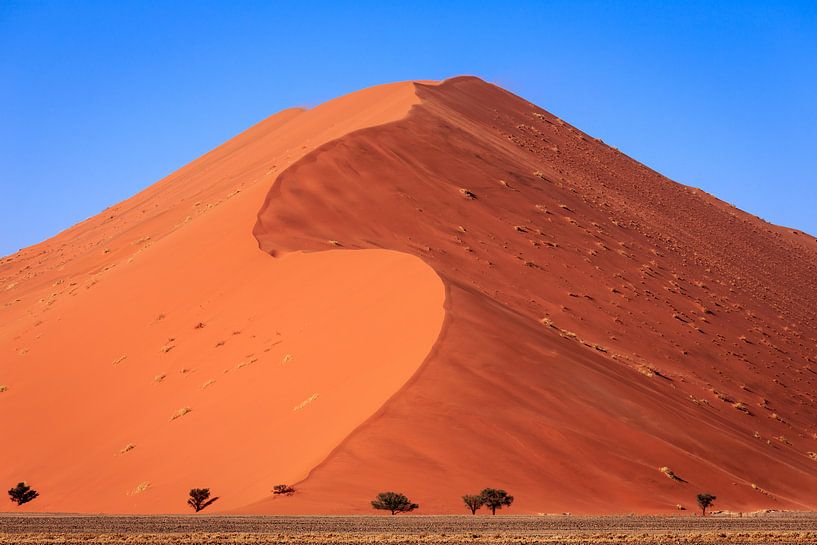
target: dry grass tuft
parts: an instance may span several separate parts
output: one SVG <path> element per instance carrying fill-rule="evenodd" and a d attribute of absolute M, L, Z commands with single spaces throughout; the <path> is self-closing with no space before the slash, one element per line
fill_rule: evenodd
<path fill-rule="evenodd" d="M 659 471 L 673 481 L 684 482 L 684 480 L 677 475 L 671 468 L 666 466 L 659 468 Z"/>
<path fill-rule="evenodd" d="M 644 365 L 640 365 L 637 367 L 637 371 L 643 375 L 649 377 L 653 377 L 657 374 L 655 370 L 652 368 L 648 366 Z"/>
<path fill-rule="evenodd" d="M 540 323 L 548 327 L 550 327 L 557 328 L 554 324 L 553 320 L 548 317 L 544 317 L 540 319 Z"/>
<path fill-rule="evenodd" d="M 182 417 L 192 412 L 192 408 L 188 407 L 184 407 L 175 412 L 170 419 L 170 421 L 172 421 Z"/>
<path fill-rule="evenodd" d="M 750 411 L 748 406 L 744 403 L 740 402 L 737 402 L 733 404 L 734 408 L 746 414 L 751 416 L 752 413 Z"/>
<path fill-rule="evenodd" d="M 126 495 L 131 496 L 137 495 L 145 492 L 149 488 L 151 483 L 147 481 L 144 481 L 139 484 L 132 490 L 126 493 Z"/>
<path fill-rule="evenodd" d="M 320 396 L 316 393 L 310 396 L 310 397 L 303 401 L 299 404 L 293 407 L 293 412 L 300 411 L 313 402 Z"/>

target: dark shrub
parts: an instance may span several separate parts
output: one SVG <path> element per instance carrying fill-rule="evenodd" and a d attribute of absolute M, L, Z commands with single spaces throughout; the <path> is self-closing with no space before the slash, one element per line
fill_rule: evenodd
<path fill-rule="evenodd" d="M 376 499 L 371 502 L 372 508 L 379 510 L 389 510 L 393 516 L 394 515 L 399 512 L 410 512 L 419 507 L 419 505 L 410 501 L 404 494 L 392 492 L 380 492 Z"/>
<path fill-rule="evenodd" d="M 29 502 L 39 496 L 38 492 L 34 490 L 24 482 L 20 482 L 14 487 L 7 491 L 11 501 L 16 503 L 19 506 Z"/>
<path fill-rule="evenodd" d="M 195 512 L 199 512 L 207 507 L 219 499 L 218 497 L 210 498 L 210 492 L 208 488 L 195 488 L 190 490 L 189 497 L 187 503 L 193 508 Z"/>

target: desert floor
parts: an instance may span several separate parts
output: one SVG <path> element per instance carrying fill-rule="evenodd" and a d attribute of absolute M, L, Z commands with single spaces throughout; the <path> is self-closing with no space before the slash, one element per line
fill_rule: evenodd
<path fill-rule="evenodd" d="M 633 544 L 701 544 L 718 543 L 741 544 L 817 544 L 817 513 L 771 513 L 738 517 L 718 515 L 704 518 L 689 516 L 432 516 L 154 516 L 0 515 L 0 543 L 5 544 L 198 544 L 280 543 L 295 544 L 317 543 L 334 544 L 370 543 L 409 544 L 465 543 L 588 544 L 626 543 Z"/>

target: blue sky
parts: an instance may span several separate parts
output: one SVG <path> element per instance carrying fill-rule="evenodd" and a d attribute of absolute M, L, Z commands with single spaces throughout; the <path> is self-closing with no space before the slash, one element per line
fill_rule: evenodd
<path fill-rule="evenodd" d="M 408 7 L 396 2 L 65 2 L 3 0 L 0 4 L 0 256 L 33 244 L 126 198 L 274 112 L 290 106 L 310 106 L 363 87 L 396 80 L 435 79 L 472 73 L 517 93 L 677 181 L 702 188 L 768 220 L 817 234 L 817 21 L 817 2 L 541 2 L 417 2 Z"/>

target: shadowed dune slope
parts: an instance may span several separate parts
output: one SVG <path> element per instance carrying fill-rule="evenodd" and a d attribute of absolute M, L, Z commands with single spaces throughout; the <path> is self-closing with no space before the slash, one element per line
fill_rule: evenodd
<path fill-rule="evenodd" d="M 459 497 L 487 486 L 505 487 L 517 497 L 512 512 L 590 512 L 673 511 L 678 503 L 692 509 L 696 492 L 715 492 L 720 509 L 817 509 L 817 320 L 817 246 L 812 236 L 766 223 L 700 191 L 671 181 L 520 98 L 477 79 L 464 76 L 436 86 L 417 84 L 418 103 L 404 119 L 352 133 L 319 147 L 283 172 L 267 197 L 254 230 L 262 249 L 272 254 L 326 249 L 328 238 L 347 249 L 383 248 L 417 256 L 433 267 L 447 285 L 446 322 L 434 350 L 411 380 L 302 481 L 295 497 L 265 499 L 241 510 L 262 513 L 369 512 L 368 500 L 381 490 L 401 490 L 423 506 L 420 512 L 464 512 Z"/>
<path fill-rule="evenodd" d="M 487 486 L 505 487 L 517 497 L 512 513 L 674 511 L 678 503 L 692 509 L 695 492 L 715 492 L 719 508 L 741 510 L 760 508 L 813 509 L 817 506 L 817 294 L 817 244 L 812 236 L 763 222 L 702 192 L 670 181 L 528 102 L 473 77 L 437 83 L 397 83 L 359 91 L 309 110 L 288 110 L 273 116 L 133 197 L 40 244 L 0 260 L 0 484 L 28 480 L 42 495 L 21 510 L 93 512 L 183 512 L 190 487 L 210 487 L 221 499 L 211 510 L 268 513 L 368 513 L 370 500 L 379 490 L 400 489 L 422 505 L 421 512 L 464 512 L 459 497 Z M 294 497 L 272 497 L 269 489 L 278 483 L 299 483 Z"/>
<path fill-rule="evenodd" d="M 275 260 L 259 249 L 251 230 L 275 176 L 294 161 L 328 141 L 358 129 L 401 118 L 418 100 L 411 82 L 366 89 L 307 111 L 289 110 L 269 118 L 134 197 L 50 239 L 0 260 L 0 483 L 7 488 L 24 479 L 42 494 L 20 510 L 88 512 L 185 512 L 187 492 L 193 487 L 210 487 L 221 499 L 212 508 L 230 509 L 267 497 L 274 484 L 299 480 L 410 378 L 433 346 L 443 322 L 444 285 L 432 269 L 415 256 L 386 250 L 364 252 L 334 251 Z M 1 508 L 19 510 L 4 498 Z"/>

